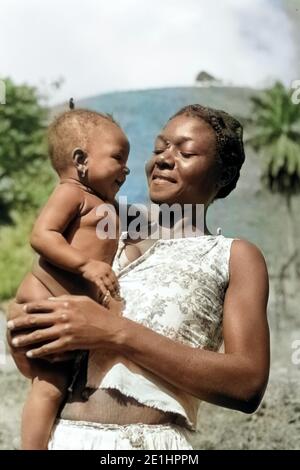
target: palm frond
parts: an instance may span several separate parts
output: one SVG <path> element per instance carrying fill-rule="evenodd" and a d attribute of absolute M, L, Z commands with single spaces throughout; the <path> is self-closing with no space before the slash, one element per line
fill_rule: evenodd
<path fill-rule="evenodd" d="M 252 102 L 251 130 L 245 142 L 252 147 L 261 157 L 263 171 L 262 178 L 263 182 L 272 191 L 276 191 L 290 194 L 291 192 L 296 193 L 300 193 L 300 107 L 292 103 L 291 97 L 291 93 L 279 82 L 259 96 L 253 96 L 251 100 Z"/>

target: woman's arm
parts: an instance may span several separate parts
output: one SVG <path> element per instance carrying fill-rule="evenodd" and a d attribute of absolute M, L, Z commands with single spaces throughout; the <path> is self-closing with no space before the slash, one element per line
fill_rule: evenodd
<path fill-rule="evenodd" d="M 32 349 L 30 357 L 42 357 L 48 354 L 57 353 L 77 349 L 90 349 L 102 346 L 113 349 L 125 355 L 131 360 L 177 387 L 206 401 L 223 406 L 247 412 L 255 411 L 263 395 L 268 380 L 269 364 L 269 333 L 266 315 L 268 292 L 268 276 L 265 261 L 259 250 L 249 242 L 238 240 L 233 242 L 230 263 L 230 280 L 224 303 L 224 334 L 225 354 L 212 352 L 178 343 L 126 318 L 108 314 L 107 310 L 86 297 L 67 296 L 53 300 L 37 302 L 28 305 L 27 310 L 30 314 L 27 320 L 16 319 L 10 326 L 16 330 L 30 325 L 43 328 L 27 335 L 16 337 L 15 347 L 47 341 L 49 342 L 40 348 Z M 34 315 L 37 311 L 44 315 Z"/>
<path fill-rule="evenodd" d="M 267 319 L 267 305 L 269 289 L 267 266 L 261 252 L 252 244 L 246 241 L 233 241 L 230 263 L 230 281 L 225 297 L 223 322 L 224 354 L 212 352 L 200 349 L 193 349 L 163 337 L 140 325 L 133 328 L 128 325 L 125 330 L 121 351 L 133 361 L 163 378 L 174 385 L 206 401 L 226 407 L 240 410 L 246 412 L 253 412 L 258 407 L 268 381 L 270 355 L 269 348 L 269 331 Z"/>

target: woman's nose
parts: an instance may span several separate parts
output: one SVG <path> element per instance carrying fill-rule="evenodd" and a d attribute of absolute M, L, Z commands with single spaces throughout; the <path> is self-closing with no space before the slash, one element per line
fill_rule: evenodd
<path fill-rule="evenodd" d="M 166 149 L 166 150 L 158 155 L 157 156 L 155 162 L 159 167 L 173 167 L 174 165 L 174 159 L 172 151 L 170 149 Z"/>

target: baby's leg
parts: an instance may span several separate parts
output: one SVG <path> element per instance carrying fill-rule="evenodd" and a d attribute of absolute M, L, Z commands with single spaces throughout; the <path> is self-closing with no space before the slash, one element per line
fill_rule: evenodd
<path fill-rule="evenodd" d="M 41 300 L 49 298 L 52 294 L 32 273 L 28 273 L 22 282 L 17 291 L 16 296 L 16 302 L 22 304 L 33 301 Z"/>
<path fill-rule="evenodd" d="M 70 377 L 70 367 L 68 363 L 52 364 L 45 363 L 44 370 L 33 379 L 31 388 L 23 409 L 21 434 L 22 450 L 47 450 L 47 446 L 54 423 L 61 405 L 65 396 Z"/>
<path fill-rule="evenodd" d="M 70 377 L 70 363 L 65 362 L 52 364 L 44 360 L 27 359 L 23 352 L 26 364 L 32 380 L 32 386 L 24 406 L 23 410 L 21 431 L 22 443 L 22 449 L 26 450 L 43 449 L 47 449 L 47 445 L 53 425 L 66 392 Z M 17 293 L 16 301 L 21 304 L 35 300 L 46 299 L 53 294 L 33 275 L 29 273 L 22 283 Z"/>
<path fill-rule="evenodd" d="M 17 292 L 15 301 L 10 304 L 9 309 L 9 319 L 12 320 L 17 317 L 24 314 L 22 308 L 25 303 L 32 301 L 46 299 L 53 294 L 32 274 L 30 273 L 26 275 Z M 27 349 L 12 350 L 12 354 L 18 368 L 23 375 L 28 378 L 33 379 L 36 374 L 36 367 L 39 368 L 40 362 L 44 363 L 46 361 L 31 360 L 26 357 L 25 353 Z"/>

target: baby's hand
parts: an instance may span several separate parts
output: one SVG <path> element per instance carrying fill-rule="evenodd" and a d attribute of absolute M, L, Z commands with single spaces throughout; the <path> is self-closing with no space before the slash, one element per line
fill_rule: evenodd
<path fill-rule="evenodd" d="M 114 272 L 109 264 L 101 261 L 90 260 L 81 268 L 82 276 L 86 279 L 94 284 L 99 292 L 100 296 L 104 297 L 108 289 L 112 296 L 119 292 L 119 286 L 117 278 Z"/>

